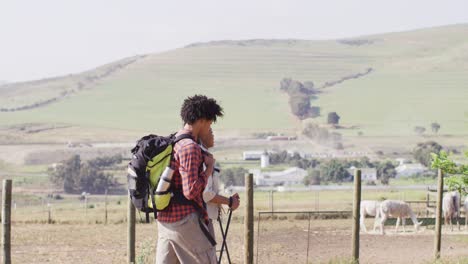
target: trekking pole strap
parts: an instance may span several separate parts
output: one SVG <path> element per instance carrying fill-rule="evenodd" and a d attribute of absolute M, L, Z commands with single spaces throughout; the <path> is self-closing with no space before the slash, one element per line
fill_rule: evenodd
<path fill-rule="evenodd" d="M 189 200 L 184 196 L 182 192 L 178 191 L 173 191 L 173 196 L 171 200 L 172 201 L 177 203 L 186 205 L 190 205 L 194 207 L 198 215 L 198 220 L 200 228 L 206 237 L 212 245 L 212 246 L 216 246 L 216 242 L 215 240 L 207 228 L 204 222 L 203 215 L 203 209 L 193 200 Z"/>
<path fill-rule="evenodd" d="M 216 242 L 209 231 L 206 226 L 203 222 L 202 218 L 200 217 L 198 217 L 198 219 L 199 225 L 202 231 L 211 244 L 212 246 L 216 246 Z"/>

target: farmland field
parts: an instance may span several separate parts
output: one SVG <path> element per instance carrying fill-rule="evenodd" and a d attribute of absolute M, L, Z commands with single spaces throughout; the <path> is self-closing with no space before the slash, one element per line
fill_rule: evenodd
<path fill-rule="evenodd" d="M 49 263 L 96 263 L 96 261 L 108 263 L 121 263 L 126 261 L 126 216 L 127 200 L 126 196 L 114 194 L 107 196 L 108 221 L 105 225 L 105 197 L 101 195 L 91 195 L 86 203 L 76 195 L 61 194 L 57 199 L 47 195 L 55 191 L 44 173 L 44 165 L 17 167 L 3 167 L 18 174 L 13 176 L 12 243 L 13 262 L 24 263 Z M 262 218 L 258 233 L 258 217 L 254 223 L 255 231 L 255 255 L 259 263 L 276 263 L 305 262 L 307 255 L 307 238 L 309 234 L 309 263 L 346 263 L 351 251 L 351 218 L 344 215 L 335 219 L 311 219 L 309 232 L 307 219 L 301 214 L 278 214 L 273 218 Z M 434 226 L 425 226 L 415 235 L 409 220 L 407 232 L 396 234 L 389 228 L 387 236 L 381 236 L 372 232 L 368 234 L 362 233 L 361 242 L 361 263 L 405 263 L 409 260 L 414 263 L 429 263 L 432 256 Z M 352 190 L 327 190 L 315 191 L 311 190 L 296 192 L 273 192 L 274 212 L 291 211 L 316 211 L 343 210 L 348 211 L 352 209 Z M 433 185 L 435 180 L 429 179 L 422 181 L 400 179 L 387 189 L 379 190 L 363 189 L 362 199 L 380 199 L 426 200 L 426 189 L 398 189 L 413 184 Z M 444 230 L 442 257 L 449 263 L 463 263 L 468 257 L 465 249 L 468 245 L 466 229 L 452 233 Z M 156 224 L 146 224 L 138 223 L 137 228 L 137 263 L 153 263 L 157 232 Z M 229 235 L 229 248 L 233 263 L 243 263 L 243 218 L 244 210 L 242 202 L 239 210 L 234 213 Z M 257 216 L 259 211 L 270 211 L 270 192 L 256 191 L 254 195 L 254 215 Z M 432 216 L 432 212 L 426 212 L 424 204 L 411 204 L 418 217 Z M 373 219 L 366 219 L 368 230 L 372 227 Z M 141 221 L 145 217 L 137 213 L 137 221 Z M 241 201 L 245 199 L 244 193 L 240 191 Z M 387 254 L 390 247 L 394 254 Z"/>
<path fill-rule="evenodd" d="M 12 227 L 12 250 L 13 262 L 22 263 L 124 263 L 126 259 L 126 227 L 125 223 L 99 224 L 60 224 L 14 223 Z M 433 231 L 429 229 L 414 233 L 410 225 L 405 233 L 396 234 L 391 231 L 385 236 L 373 233 L 367 234 L 361 233 L 361 263 L 430 263 L 433 255 Z M 257 223 L 255 223 L 255 257 L 256 263 L 302 263 L 306 261 L 308 233 L 308 220 L 266 220 L 261 222 L 259 238 L 257 234 Z M 308 255 L 309 263 L 345 263 L 351 254 L 351 219 L 311 220 L 309 240 L 309 251 Z M 138 224 L 136 230 L 136 255 L 137 263 L 154 263 L 154 252 L 156 244 L 157 226 L 153 224 Z M 467 231 L 448 233 L 443 236 L 442 259 L 449 263 L 466 263 L 468 259 L 466 248 L 468 246 Z M 243 263 L 243 224 L 237 220 L 232 222 L 229 233 L 228 246 L 233 263 Z M 218 245 L 220 242 L 219 229 L 215 229 L 218 235 Z"/>

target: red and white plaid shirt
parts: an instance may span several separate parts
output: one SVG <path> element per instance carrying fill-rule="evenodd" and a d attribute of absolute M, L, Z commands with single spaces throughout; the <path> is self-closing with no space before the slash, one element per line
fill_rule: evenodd
<path fill-rule="evenodd" d="M 176 190 L 181 190 L 186 198 L 190 200 L 194 200 L 202 209 L 202 217 L 208 222 L 208 216 L 202 200 L 202 194 L 206 185 L 206 179 L 202 164 L 203 162 L 203 158 L 200 146 L 196 142 L 191 139 L 182 139 L 174 145 L 174 158 L 171 164 L 172 169 L 174 169 L 174 172 L 172 180 L 172 187 Z M 175 222 L 196 211 L 195 206 L 179 204 L 175 202 L 171 202 L 169 206 L 165 210 L 158 212 L 158 220 L 162 222 Z M 177 135 L 190 132 L 182 129 Z"/>

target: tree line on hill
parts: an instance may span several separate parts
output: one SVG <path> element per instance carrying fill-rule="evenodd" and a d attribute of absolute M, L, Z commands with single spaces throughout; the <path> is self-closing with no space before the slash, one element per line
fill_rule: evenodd
<path fill-rule="evenodd" d="M 301 82 L 290 78 L 283 78 L 280 82 L 280 90 L 287 93 L 289 97 L 289 103 L 292 113 L 300 119 L 303 120 L 307 118 L 312 118 L 320 116 L 320 107 L 314 106 L 311 105 L 311 99 L 316 98 L 321 91 L 321 89 L 333 86 L 351 79 L 355 79 L 363 77 L 373 72 L 374 70 L 371 66 L 363 72 L 348 75 L 332 81 L 325 82 L 322 86 L 317 88 L 312 81 Z M 328 124 L 337 124 L 339 119 L 338 115 L 334 116 L 330 113 L 328 117 Z"/>
<path fill-rule="evenodd" d="M 53 97 L 48 99 L 42 100 L 26 105 L 16 107 L 8 108 L 4 107 L 0 108 L 0 112 L 14 112 L 28 110 L 45 106 L 58 101 L 77 92 L 81 90 L 86 86 L 97 82 L 103 79 L 135 62 L 145 56 L 136 56 L 125 60 L 120 62 L 106 67 L 103 71 L 99 73 L 95 73 L 91 72 L 85 74 L 84 78 L 68 90 L 62 91 L 59 96 Z M 54 81 L 58 80 L 58 78 L 51 78 L 44 81 Z M 37 84 L 43 83 L 45 82 L 40 80 L 35 82 Z M 27 82 L 32 84 L 34 82 Z"/>
<path fill-rule="evenodd" d="M 434 122 L 430 124 L 431 128 L 431 129 L 434 134 L 437 134 L 441 127 L 440 123 Z M 423 135 L 426 131 L 426 128 L 423 126 L 415 126 L 414 128 L 414 132 L 419 135 Z"/>
<path fill-rule="evenodd" d="M 280 83 L 280 90 L 287 93 L 289 96 L 289 103 L 292 113 L 300 119 L 305 119 L 311 117 L 316 117 L 320 115 L 320 107 L 311 107 L 311 100 L 313 95 L 318 93 L 314 86 L 314 83 L 310 81 L 302 82 L 288 78 L 283 78 Z"/>

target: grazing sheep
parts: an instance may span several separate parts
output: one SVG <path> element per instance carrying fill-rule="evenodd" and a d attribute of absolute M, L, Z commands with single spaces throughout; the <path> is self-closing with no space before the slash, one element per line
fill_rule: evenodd
<path fill-rule="evenodd" d="M 416 217 L 411 209 L 408 204 L 402 201 L 390 200 L 384 200 L 380 205 L 380 210 L 381 220 L 380 222 L 381 234 L 385 234 L 384 226 L 385 222 L 390 216 L 397 217 L 397 220 L 395 232 L 397 233 L 400 222 L 402 219 L 403 229 L 406 233 L 405 226 L 405 221 L 407 217 L 411 217 L 415 228 L 415 232 L 417 232 L 422 222 L 418 222 Z"/>
<path fill-rule="evenodd" d="M 460 196 L 458 192 L 457 191 L 453 191 L 445 194 L 443 198 L 442 204 L 444 219 L 444 223 L 447 227 L 450 221 L 450 225 L 451 231 L 453 231 L 453 227 L 452 222 L 454 217 L 456 217 L 457 221 L 457 225 L 460 230 L 460 228 L 458 219 L 460 212 Z"/>
<path fill-rule="evenodd" d="M 377 220 L 379 217 L 380 207 L 380 203 L 377 201 L 363 200 L 365 201 L 361 201 L 360 206 L 360 224 L 362 229 L 366 232 L 367 232 L 366 225 L 365 227 L 364 220 L 367 215 L 369 216 L 373 216 L 375 217 L 374 224 L 374 230 L 373 228 L 374 232 L 377 226 Z"/>

